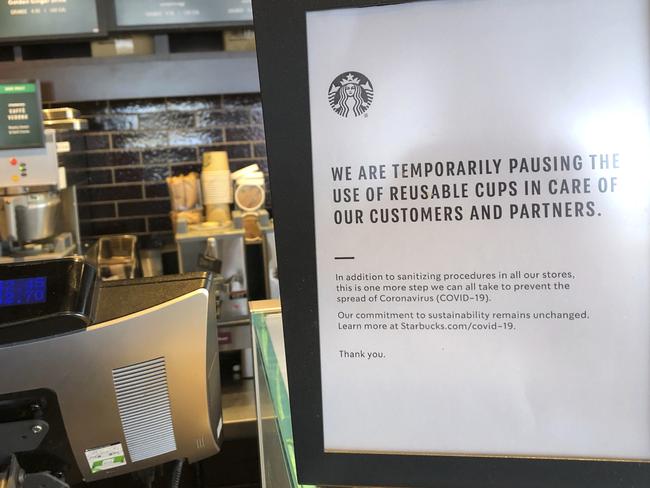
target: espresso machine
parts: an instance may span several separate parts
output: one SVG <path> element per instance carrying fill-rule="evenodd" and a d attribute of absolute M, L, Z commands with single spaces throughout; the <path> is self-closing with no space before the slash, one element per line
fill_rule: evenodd
<path fill-rule="evenodd" d="M 79 228 L 75 188 L 67 188 L 64 168 L 58 166 L 56 134 L 55 129 L 43 129 L 43 118 L 37 81 L 25 82 L 0 82 L 0 264 L 20 261 L 56 259 L 79 252 Z M 17 91 L 22 86 L 26 93 L 11 93 L 11 88 Z"/>

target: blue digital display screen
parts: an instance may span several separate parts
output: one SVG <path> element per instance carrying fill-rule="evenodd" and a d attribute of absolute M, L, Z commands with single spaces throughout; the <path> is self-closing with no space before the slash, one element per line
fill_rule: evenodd
<path fill-rule="evenodd" d="M 47 277 L 31 277 L 27 278 L 4 280 L 0 280 L 0 307 L 34 304 L 42 303 L 46 302 L 47 296 Z"/>

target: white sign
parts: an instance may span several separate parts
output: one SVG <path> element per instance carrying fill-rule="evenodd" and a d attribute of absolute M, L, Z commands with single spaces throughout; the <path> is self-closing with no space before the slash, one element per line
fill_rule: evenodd
<path fill-rule="evenodd" d="M 650 460 L 649 198 L 650 166 L 649 98 L 650 94 L 649 1 L 641 0 L 442 0 L 381 7 L 308 12 L 307 25 L 325 451 L 434 453 Z"/>

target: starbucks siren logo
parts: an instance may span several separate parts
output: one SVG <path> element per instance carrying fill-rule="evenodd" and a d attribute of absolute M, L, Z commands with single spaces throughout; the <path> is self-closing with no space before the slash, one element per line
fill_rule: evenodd
<path fill-rule="evenodd" d="M 337 114 L 343 117 L 357 117 L 365 113 L 373 102 L 374 92 L 372 85 L 366 76 L 358 72 L 351 71 L 343 73 L 334 79 L 330 86 L 328 96 L 330 105 Z"/>

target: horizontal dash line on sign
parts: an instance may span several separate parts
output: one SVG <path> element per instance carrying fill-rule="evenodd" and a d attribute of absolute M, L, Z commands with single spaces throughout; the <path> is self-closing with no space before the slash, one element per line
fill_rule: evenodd
<path fill-rule="evenodd" d="M 356 257 L 346 256 L 342 256 L 340 257 L 334 257 L 335 260 L 354 260 L 355 258 Z"/>

